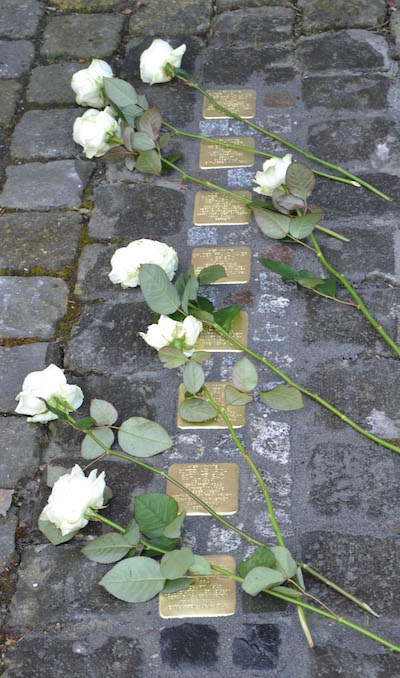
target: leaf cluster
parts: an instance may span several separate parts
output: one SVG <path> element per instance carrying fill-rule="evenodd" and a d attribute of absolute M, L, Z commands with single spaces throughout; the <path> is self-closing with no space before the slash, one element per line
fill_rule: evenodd
<path fill-rule="evenodd" d="M 312 272 L 308 270 L 297 270 L 288 264 L 283 262 L 265 258 L 259 258 L 258 260 L 264 267 L 281 276 L 283 282 L 294 282 L 301 286 L 314 291 L 325 296 L 334 297 L 336 290 L 336 282 L 334 278 L 319 278 Z"/>

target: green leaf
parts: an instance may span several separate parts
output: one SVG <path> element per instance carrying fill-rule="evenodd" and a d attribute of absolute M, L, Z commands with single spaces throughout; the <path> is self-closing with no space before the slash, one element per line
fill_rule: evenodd
<path fill-rule="evenodd" d="M 235 365 L 233 369 L 233 385 L 240 391 L 245 392 L 253 390 L 256 386 L 258 382 L 258 376 L 257 371 L 254 365 L 247 357 L 242 357 Z"/>
<path fill-rule="evenodd" d="M 125 81 L 114 77 L 106 77 L 102 79 L 106 97 L 120 109 L 122 109 L 133 104 L 136 104 L 138 99 L 136 92 L 132 85 Z"/>
<path fill-rule="evenodd" d="M 64 475 L 71 473 L 72 467 L 68 468 L 62 467 L 64 466 L 48 464 L 47 467 L 47 472 L 46 485 L 50 488 L 52 488 L 59 478 Z"/>
<path fill-rule="evenodd" d="M 148 150 L 143 152 L 137 157 L 136 162 L 136 169 L 141 172 L 146 174 L 147 173 L 156 175 L 160 175 L 162 166 L 161 165 L 161 161 L 157 151 L 153 150 Z"/>
<path fill-rule="evenodd" d="M 240 312 L 241 306 L 236 305 L 232 305 L 219 310 L 214 313 L 214 321 L 219 325 L 227 332 L 229 332 L 233 320 Z"/>
<path fill-rule="evenodd" d="M 322 279 L 316 277 L 314 273 L 310 271 L 306 270 L 301 270 L 297 272 L 297 277 L 296 282 L 300 285 L 309 289 L 313 289 Z"/>
<path fill-rule="evenodd" d="M 196 362 L 189 362 L 186 366 L 184 370 L 183 376 L 183 380 L 186 388 L 192 395 L 196 394 L 202 387 L 204 383 L 205 379 L 204 373 L 202 367 Z"/>
<path fill-rule="evenodd" d="M 166 273 L 161 267 L 154 264 L 141 264 L 139 272 L 139 278 L 141 290 L 149 307 L 157 313 L 168 315 L 175 312 L 180 306 L 180 298 L 174 286 L 170 281 Z"/>
<path fill-rule="evenodd" d="M 242 392 L 238 390 L 232 386 L 228 384 L 225 390 L 225 399 L 227 404 L 234 406 L 241 406 L 245 405 L 249 403 L 253 400 L 253 396 Z"/>
<path fill-rule="evenodd" d="M 195 582 L 195 578 L 185 577 L 185 578 L 173 580 L 167 580 L 162 592 L 165 594 L 169 594 L 174 593 L 178 591 L 187 589 L 192 584 Z"/>
<path fill-rule="evenodd" d="M 194 555 L 194 559 L 192 563 L 189 567 L 189 571 L 194 574 L 203 575 L 211 575 L 212 571 L 210 563 L 202 556 L 198 555 Z"/>
<path fill-rule="evenodd" d="M 149 107 L 147 99 L 144 95 L 139 94 L 137 98 L 137 103 L 145 110 L 147 110 Z"/>
<path fill-rule="evenodd" d="M 121 447 L 126 453 L 136 457 L 149 457 L 169 449 L 174 443 L 164 428 L 157 423 L 142 417 L 132 417 L 122 423 L 118 433 L 118 441 Z"/>
<path fill-rule="evenodd" d="M 166 369 L 172 369 L 180 366 L 186 363 L 188 363 L 188 359 L 181 350 L 173 346 L 166 346 L 158 351 L 158 356 Z"/>
<path fill-rule="evenodd" d="M 283 208 L 290 211 L 296 209 L 304 208 L 304 201 L 300 198 L 290 194 L 286 194 L 284 191 L 280 191 L 278 195 L 276 196 L 274 201 L 275 191 L 273 195 L 274 204 L 276 203 L 278 209 Z"/>
<path fill-rule="evenodd" d="M 273 239 L 280 239 L 284 237 L 288 234 L 290 225 L 290 217 L 284 215 L 280 213 L 262 209 L 255 208 L 253 207 L 252 209 L 256 223 L 262 232 Z"/>
<path fill-rule="evenodd" d="M 161 127 L 162 119 L 160 112 L 154 107 L 153 107 L 145 111 L 137 123 L 137 128 L 139 132 L 143 132 L 155 141 L 158 139 L 159 133 Z"/>
<path fill-rule="evenodd" d="M 210 322 L 210 323 L 214 322 L 214 315 L 203 310 L 198 310 L 194 312 L 191 312 L 191 316 L 192 315 L 203 322 Z"/>
<path fill-rule="evenodd" d="M 176 280 L 174 284 L 175 288 L 178 293 L 180 297 L 182 297 L 185 287 L 191 276 L 191 273 L 187 272 L 189 273 L 181 273 Z"/>
<path fill-rule="evenodd" d="M 39 400 L 43 401 L 45 404 L 48 410 L 54 414 L 61 420 L 68 420 L 68 416 L 66 412 L 58 407 L 51 405 L 43 398 L 39 396 L 37 396 Z M 58 398 L 54 398 L 55 401 Z"/>
<path fill-rule="evenodd" d="M 250 557 L 245 561 L 239 564 L 237 567 L 239 575 L 244 578 L 253 568 L 261 566 L 264 567 L 272 567 L 276 561 L 275 557 L 270 548 L 264 546 L 262 547 L 258 547 Z"/>
<path fill-rule="evenodd" d="M 298 239 L 303 239 L 310 235 L 316 225 L 320 222 L 321 218 L 321 213 L 310 213 L 308 214 L 292 218 L 290 225 L 290 234 L 294 237 Z"/>
<path fill-rule="evenodd" d="M 163 134 L 162 134 L 160 138 L 158 143 L 161 150 L 167 146 L 170 142 L 172 138 L 172 137 L 171 133 L 167 132 Z"/>
<path fill-rule="evenodd" d="M 291 578 L 296 574 L 297 570 L 297 563 L 293 558 L 290 552 L 287 548 L 280 546 L 271 547 L 271 551 L 272 551 L 276 560 L 276 564 L 272 567 L 281 571 L 285 574 L 286 578 Z"/>
<path fill-rule="evenodd" d="M 142 109 L 138 104 L 132 104 L 125 106 L 121 109 L 125 120 L 128 124 L 134 127 L 136 118 L 142 113 Z"/>
<path fill-rule="evenodd" d="M 190 548 L 184 547 L 182 549 L 173 551 L 164 555 L 163 556 L 160 563 L 161 571 L 162 575 L 169 579 L 173 580 L 178 579 L 185 575 L 188 569 L 194 560 L 194 555 Z"/>
<path fill-rule="evenodd" d="M 96 459 L 100 455 L 104 453 L 104 449 L 88 435 L 85 435 L 81 445 L 81 454 L 84 459 Z M 106 448 L 110 448 L 114 441 L 114 432 L 108 428 L 104 429 L 94 429 L 93 434 Z"/>
<path fill-rule="evenodd" d="M 82 549 L 82 553 L 87 556 L 90 560 L 100 563 L 113 563 L 122 559 L 132 547 L 132 546 L 126 539 L 123 534 L 111 532 L 100 536 L 88 544 Z"/>
<path fill-rule="evenodd" d="M 97 423 L 95 419 L 92 417 L 86 417 L 76 422 L 75 421 L 75 426 L 79 429 L 83 430 L 89 428 Z"/>
<path fill-rule="evenodd" d="M 281 276 L 283 281 L 297 280 L 297 271 L 291 266 L 283 262 L 278 261 L 270 259 L 263 258 L 259 258 L 258 261 L 265 267 L 275 273 Z"/>
<path fill-rule="evenodd" d="M 137 132 L 133 134 L 132 141 L 133 148 L 138 151 L 147 151 L 155 148 L 155 143 L 151 137 L 147 134 L 143 132 Z"/>
<path fill-rule="evenodd" d="M 209 313 L 213 313 L 214 311 L 214 306 L 212 302 L 208 299 L 204 297 L 198 296 L 197 299 L 197 304 L 198 302 L 200 308 L 205 311 Z"/>
<path fill-rule="evenodd" d="M 132 519 L 123 534 L 125 540 L 129 543 L 131 547 L 138 545 L 140 536 L 139 527 L 137 523 Z"/>
<path fill-rule="evenodd" d="M 191 361 L 200 362 L 206 361 L 212 358 L 211 353 L 204 351 L 195 351 L 192 355 L 190 359 Z"/>
<path fill-rule="evenodd" d="M 297 389 L 289 386 L 279 385 L 273 389 L 266 391 L 261 391 L 260 394 L 261 401 L 269 407 L 276 410 L 287 411 L 301 409 L 304 405 L 304 404 L 301 392 Z"/>
<path fill-rule="evenodd" d="M 103 578 L 99 583 L 111 594 L 117 598 L 131 603 L 142 602 L 149 600 L 162 590 L 165 584 L 165 577 L 162 576 L 159 563 L 151 559 L 140 556 L 126 559 L 116 564 Z"/>
<path fill-rule="evenodd" d="M 304 581 L 302 568 L 299 565 L 297 568 L 296 575 L 297 581 L 299 585 L 300 585 L 302 589 L 305 589 L 305 585 Z"/>
<path fill-rule="evenodd" d="M 253 596 L 256 595 L 265 589 L 272 588 L 284 582 L 285 580 L 284 576 L 275 570 L 267 567 L 254 567 L 246 576 L 242 584 L 242 588 L 249 594 Z"/>
<path fill-rule="evenodd" d="M 165 160 L 170 161 L 168 162 L 174 163 L 182 157 L 182 153 L 178 152 L 178 153 L 171 154 L 167 156 L 165 156 Z M 161 174 L 165 174 L 167 172 L 172 170 L 174 168 L 172 168 L 165 162 L 163 157 L 161 157 L 161 159 L 162 169 Z"/>
<path fill-rule="evenodd" d="M 160 549 L 164 551 L 172 551 L 176 546 L 178 542 L 178 539 L 172 539 L 161 536 L 155 538 L 151 539 L 151 545 L 154 546 L 154 549 L 150 549 L 144 550 L 142 555 L 145 557 L 151 557 L 160 556 L 160 552 L 156 550 L 156 548 Z"/>
<path fill-rule="evenodd" d="M 134 129 L 129 125 L 122 125 L 121 128 L 121 136 L 124 143 L 127 149 L 132 152 L 133 150 L 133 146 L 132 142 L 134 133 Z"/>
<path fill-rule="evenodd" d="M 106 425 L 111 426 L 117 421 L 118 417 L 118 413 L 116 409 L 112 404 L 107 401 L 99 399 L 92 399 L 90 406 L 90 415 L 94 418 L 98 426 Z"/>
<path fill-rule="evenodd" d="M 139 526 L 142 533 L 152 538 L 163 536 L 165 528 L 176 518 L 178 511 L 178 504 L 173 498 L 161 493 L 148 493 L 135 497 L 134 510 L 135 518 Z"/>
<path fill-rule="evenodd" d="M 196 300 L 197 294 L 199 287 L 199 283 L 197 279 L 194 275 L 191 275 L 185 286 L 184 291 L 182 297 L 181 304 L 182 310 L 186 313 L 188 313 L 188 306 L 189 300 Z"/>
<path fill-rule="evenodd" d="M 63 536 L 60 529 L 56 527 L 54 523 L 50 522 L 50 521 L 39 518 L 38 523 L 39 529 L 53 545 L 58 545 L 66 542 L 72 539 L 76 535 L 79 530 L 75 530 Z"/>
<path fill-rule="evenodd" d="M 135 168 L 136 164 L 136 160 L 133 156 L 129 156 L 129 155 L 125 157 L 125 164 L 126 168 L 130 171 L 133 171 Z"/>
<path fill-rule="evenodd" d="M 220 265 L 212 265 L 201 270 L 197 276 L 199 284 L 202 285 L 210 284 L 214 282 L 223 278 L 227 277 L 227 275 L 224 267 Z"/>
<path fill-rule="evenodd" d="M 165 529 L 163 535 L 168 538 L 177 538 L 180 536 L 181 530 L 182 525 L 186 516 L 186 512 L 184 509 Z"/>
<path fill-rule="evenodd" d="M 335 296 L 336 286 L 336 280 L 333 278 L 327 278 L 329 279 L 324 279 L 319 282 L 315 287 L 318 291 L 319 292 L 328 296 L 333 297 Z"/>
<path fill-rule="evenodd" d="M 189 398 L 191 399 L 186 399 L 181 403 L 179 411 L 181 416 L 185 421 L 198 423 L 210 420 L 216 418 L 217 414 L 211 404 L 199 398 Z"/>
<path fill-rule="evenodd" d="M 301 163 L 294 162 L 289 165 L 286 175 L 285 184 L 291 194 L 302 199 L 304 201 L 306 201 L 307 197 L 311 194 L 315 186 L 315 177 L 313 172 L 308 167 Z"/>
<path fill-rule="evenodd" d="M 289 214 L 289 210 L 280 204 L 278 201 L 281 197 L 285 197 L 286 195 L 285 191 L 282 188 L 278 187 L 273 192 L 272 196 L 271 196 L 273 204 L 275 210 L 283 214 L 287 215 Z"/>
<path fill-rule="evenodd" d="M 296 598 L 300 598 L 303 596 L 302 595 L 301 591 L 292 588 L 287 586 L 277 586 L 272 589 L 272 590 L 286 595 L 290 597 Z"/>

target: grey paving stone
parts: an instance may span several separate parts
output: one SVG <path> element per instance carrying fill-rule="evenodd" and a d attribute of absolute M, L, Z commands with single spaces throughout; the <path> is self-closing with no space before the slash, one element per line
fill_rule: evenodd
<path fill-rule="evenodd" d="M 25 416 L 18 415 L 18 416 L 0 418 L 0 437 L 1 441 L 0 464 L 0 468 L 1 488 L 14 489 L 19 481 L 28 476 L 31 477 L 39 465 L 40 455 L 40 446 L 39 441 L 40 435 L 35 424 L 27 423 Z M 30 371 L 40 369 L 41 365 L 30 365 Z M 17 402 L 14 399 L 14 408 Z M 18 390 L 14 396 L 18 394 Z"/>
<path fill-rule="evenodd" d="M 27 374 L 33 371 L 40 371 L 46 368 L 46 355 L 48 344 L 39 342 L 22 346 L 8 347 L 0 347 L 0 412 L 11 413 L 14 411 L 17 404 L 15 400 L 16 395 L 21 391 L 23 381 Z M 0 422 L 12 422 L 11 420 L 3 419 L 0 418 Z M 31 431 L 34 427 L 25 427 Z"/>
<path fill-rule="evenodd" d="M 233 651 L 233 663 L 240 668 L 246 670 L 268 671 L 276 668 L 278 664 L 281 640 L 281 632 L 279 626 L 275 624 L 243 624 L 242 636 L 234 638 L 232 647 Z"/>
<path fill-rule="evenodd" d="M 312 33 L 319 30 L 334 30 L 346 28 L 363 29 L 376 27 L 384 23 L 386 14 L 386 4 L 385 0 L 335 0 L 335 2 L 330 4 L 323 0 L 301 0 L 298 4 L 303 11 L 303 15 L 302 30 L 306 33 Z"/>
<path fill-rule="evenodd" d="M 35 0 L 1 0 L 0 5 L 0 36 L 13 39 L 20 38 L 29 38 L 34 36 L 40 19 L 43 13 L 43 5 Z"/>
<path fill-rule="evenodd" d="M 48 271 L 59 271 L 74 260 L 80 239 L 82 218 L 80 214 L 70 213 L 53 212 L 48 214 L 38 213 L 11 213 L 0 217 L 0 237 L 3 247 L 0 253 L 0 269 L 26 270 L 38 267 Z"/>
<path fill-rule="evenodd" d="M 70 86 L 72 76 L 77 72 L 87 67 L 87 64 L 69 63 L 64 63 L 60 64 L 52 64 L 45 66 L 39 66 L 33 69 L 26 95 L 28 103 L 45 104 L 65 104 L 74 103 L 76 95 Z"/>
<path fill-rule="evenodd" d="M 367 31 L 351 29 L 316 36 L 299 38 L 297 43 L 296 56 L 299 60 L 301 66 L 304 70 L 314 72 L 321 72 L 341 70 L 350 71 L 388 71 L 390 67 L 390 62 L 388 44 L 383 37 Z"/>
<path fill-rule="evenodd" d="M 325 208 L 329 214 L 336 214 L 336 219 L 345 218 L 354 219 L 354 215 L 359 214 L 360 199 L 362 193 L 363 216 L 367 218 L 372 217 L 390 217 L 397 216 L 400 205 L 400 196 L 399 183 L 397 177 L 383 174 L 366 174 L 357 172 L 357 176 L 391 197 L 390 203 L 365 188 L 355 190 L 349 186 L 344 191 L 342 184 L 328 180 L 319 179 L 313 195 L 313 201 Z M 324 154 L 325 159 L 328 157 Z"/>
<path fill-rule="evenodd" d="M 41 53 L 43 57 L 59 56 L 76 57 L 80 58 L 93 57 L 99 58 L 111 56 L 118 46 L 124 17 L 118 16 L 97 14 L 87 15 L 80 14 L 53 18 L 49 22 L 44 32 Z"/>
<path fill-rule="evenodd" d="M 263 76 L 265 84 L 285 83 L 292 79 L 295 74 L 293 70 L 287 67 L 291 55 L 291 51 L 278 47 L 274 48 L 264 47 L 255 47 L 251 49 L 238 49 L 225 47 L 217 48 L 209 47 L 203 56 L 203 80 L 209 84 L 238 86 L 251 84 L 253 78 L 257 77 L 257 83 Z"/>
<path fill-rule="evenodd" d="M 384 653 L 374 654 L 352 651 L 332 645 L 315 647 L 313 651 L 310 655 L 310 678 L 342 678 L 344 666 L 352 666 L 359 676 L 374 676 L 374 678 L 385 678 L 391 676 L 395 676 L 398 671 L 398 659 L 395 655 Z"/>
<path fill-rule="evenodd" d="M 179 191 L 156 186 L 139 185 L 134 186 L 122 185 L 101 186 L 95 192 L 95 200 L 94 213 L 89 222 L 89 233 L 92 237 L 103 238 L 127 237 L 133 240 L 141 238 L 144 234 L 149 238 L 162 240 L 167 236 L 179 233 L 182 225 L 184 202 L 184 194 Z"/>
<path fill-rule="evenodd" d="M 11 122 L 15 112 L 16 106 L 20 97 L 19 93 L 21 89 L 21 85 L 18 81 L 6 80 L 0 81 L 0 98 L 2 102 L 2 105 L 0 109 L 0 125 L 7 125 Z"/>
<path fill-rule="evenodd" d="M 31 163 L 19 166 L 9 166 L 6 171 L 7 180 L 0 198 L 1 204 L 5 207 L 10 207 L 35 210 L 49 210 L 55 208 L 64 208 L 74 206 L 80 206 L 82 193 L 93 169 L 93 163 L 77 160 L 62 160 L 45 163 Z"/>
<path fill-rule="evenodd" d="M 63 158 L 70 158 L 78 155 L 79 149 L 73 140 L 72 131 L 74 121 L 83 114 L 83 109 L 67 109 L 63 110 L 50 110 L 44 111 L 34 110 L 26 112 L 16 126 L 12 137 L 11 148 L 11 153 L 14 158 L 27 161 L 40 160 L 51 160 Z"/>
<path fill-rule="evenodd" d="M 18 526 L 18 519 L 16 515 L 10 515 L 6 517 L 0 517 L 0 571 L 12 563 L 18 564 L 18 556 L 16 552 L 15 541 L 15 532 Z"/>
<path fill-rule="evenodd" d="M 65 313 L 67 308 L 68 290 L 67 284 L 62 280 L 50 277 L 11 277 L 0 277 L 1 304 L 0 309 L 0 336 L 4 338 L 27 338 L 48 339 L 52 337 L 57 323 Z"/>
<path fill-rule="evenodd" d="M 113 8 L 118 9 L 125 6 L 121 0 L 54 0 L 54 3 L 52 0 L 52 5 L 59 8 L 61 10 L 67 10 L 81 12 L 103 11 L 113 9 Z"/>
<path fill-rule="evenodd" d="M 219 651 L 219 635 L 215 627 L 209 624 L 201 623 L 186 622 L 176 627 L 166 628 L 161 631 L 160 639 L 162 663 L 176 670 L 189 669 L 194 666 L 212 669 L 218 662 Z"/>
<path fill-rule="evenodd" d="M 311 77 L 302 79 L 302 96 L 307 110 L 320 107 L 334 111 L 347 110 L 364 112 L 368 110 L 384 110 L 387 106 L 387 98 L 390 82 L 387 76 L 376 74 L 362 76 L 354 75 Z"/>
<path fill-rule="evenodd" d="M 212 13 L 212 0 L 193 0 L 189 3 L 184 0 L 148 0 L 145 4 L 138 6 L 129 23 L 129 30 L 132 36 L 148 36 L 155 37 L 172 36 L 201 35 L 209 31 Z"/>
<path fill-rule="evenodd" d="M 232 9 L 239 9 L 252 8 L 266 6 L 286 6 L 289 4 L 284 0 L 216 0 L 216 8 L 218 13 Z"/>
<path fill-rule="evenodd" d="M 294 20 L 294 13 L 291 9 L 284 7 L 262 7 L 254 9 L 239 10 L 218 16 L 215 22 L 212 43 L 213 47 L 252 47 L 256 45 L 264 47 L 282 44 L 289 47 L 292 41 L 292 24 Z"/>
<path fill-rule="evenodd" d="M 18 78 L 25 74 L 29 69 L 34 57 L 35 51 L 33 43 L 26 40 L 8 41 L 0 40 L 0 78 L 9 79 Z"/>
<path fill-rule="evenodd" d="M 77 276 L 77 280 L 75 288 L 75 295 L 83 301 L 91 301 L 112 296 L 120 296 L 122 289 L 120 285 L 115 285 L 109 280 L 108 275 L 111 269 L 110 262 L 111 258 L 118 246 L 114 245 L 93 244 L 91 245 L 86 245 L 82 250 L 79 260 Z"/>
<path fill-rule="evenodd" d="M 396 13 L 392 13 L 390 21 L 390 29 L 395 42 L 395 49 L 394 47 L 395 56 L 400 57 L 400 21 Z"/>

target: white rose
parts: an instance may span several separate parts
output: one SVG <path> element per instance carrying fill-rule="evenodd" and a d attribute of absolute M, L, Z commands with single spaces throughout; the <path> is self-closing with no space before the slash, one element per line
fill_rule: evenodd
<path fill-rule="evenodd" d="M 203 328 L 202 322 L 192 316 L 187 316 L 182 323 L 172 319 L 165 315 L 161 315 L 157 323 L 150 325 L 146 333 L 140 332 L 138 333 L 145 341 L 149 345 L 156 349 L 157 351 L 166 346 L 170 345 L 176 339 L 182 340 L 182 347 L 186 356 L 190 356 L 194 350 L 193 348 Z"/>
<path fill-rule="evenodd" d="M 167 63 L 174 67 L 180 67 L 183 55 L 186 50 L 186 45 L 184 44 L 174 50 L 166 41 L 159 39 L 155 39 L 149 48 L 142 53 L 140 59 L 140 76 L 143 82 L 153 84 L 161 83 L 170 81 L 173 78 L 165 74 L 164 69 Z"/>
<path fill-rule="evenodd" d="M 292 161 L 292 154 L 287 154 L 282 158 L 272 158 L 264 162 L 262 172 L 258 171 L 255 176 L 254 183 L 258 183 L 259 187 L 252 189 L 258 193 L 267 196 L 272 196 L 275 189 L 284 184 L 287 170 Z"/>
<path fill-rule="evenodd" d="M 76 103 L 83 106 L 89 106 L 93 108 L 99 109 L 105 106 L 106 101 L 103 86 L 103 77 L 113 77 L 112 69 L 106 62 L 99 59 L 94 59 L 87 69 L 81 70 L 74 74 L 71 80 L 71 87 L 76 94 Z"/>
<path fill-rule="evenodd" d="M 161 267 L 166 273 L 171 281 L 178 266 L 178 257 L 176 251 L 171 247 L 161 242 L 148 239 L 141 239 L 136 241 L 132 241 L 128 246 L 117 249 L 111 260 L 112 271 L 107 275 L 113 284 L 121 284 L 123 288 L 134 287 L 139 286 L 139 270 L 141 264 L 155 264 Z"/>
<path fill-rule="evenodd" d="M 71 472 L 60 477 L 55 483 L 47 504 L 41 514 L 40 518 L 54 523 L 61 531 L 63 535 L 81 529 L 87 525 L 89 519 L 84 515 L 88 509 L 98 509 L 103 508 L 103 498 L 105 487 L 105 475 L 104 471 L 97 477 L 97 470 L 92 470 L 87 478 L 79 466 L 75 465 Z"/>
<path fill-rule="evenodd" d="M 121 132 L 119 123 L 115 118 L 115 113 L 111 107 L 106 107 L 104 111 L 98 111 L 94 109 L 90 109 L 81 116 L 75 120 L 73 127 L 73 138 L 75 142 L 83 146 L 86 158 L 101 157 L 111 148 L 116 144 L 110 141 L 111 137 L 121 137 Z"/>
<path fill-rule="evenodd" d="M 39 422 L 43 423 L 57 419 L 58 416 L 47 410 L 45 403 L 38 398 L 44 398 L 47 402 L 56 397 L 68 404 L 68 407 L 63 407 L 57 403 L 57 407 L 66 411 L 70 411 L 78 409 L 83 401 L 83 394 L 81 390 L 78 386 L 68 384 L 63 371 L 55 365 L 51 364 L 45 370 L 29 373 L 23 383 L 21 392 L 16 396 L 16 400 L 19 401 L 15 411 L 20 414 L 32 415 L 28 417 L 28 421 Z"/>

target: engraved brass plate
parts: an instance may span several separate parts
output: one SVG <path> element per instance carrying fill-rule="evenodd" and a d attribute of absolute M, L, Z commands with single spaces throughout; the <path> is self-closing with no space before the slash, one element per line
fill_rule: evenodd
<path fill-rule="evenodd" d="M 250 281 L 251 263 L 251 250 L 247 247 L 208 247 L 206 248 L 195 248 L 192 253 L 191 264 L 194 270 L 196 277 L 202 269 L 214 265 L 222 265 L 225 269 L 227 277 L 221 278 L 211 284 L 231 284 L 246 283 Z"/>
<path fill-rule="evenodd" d="M 238 150 L 221 146 L 202 140 L 200 143 L 200 152 L 199 165 L 200 169 L 235 168 L 252 166 L 254 162 L 254 153 L 250 151 Z M 255 148 L 255 142 L 253 137 L 223 137 L 216 140 L 239 146 L 243 146 L 249 148 Z"/>
<path fill-rule="evenodd" d="M 194 225 L 244 225 L 250 223 L 251 214 L 251 210 L 246 207 L 246 202 L 218 192 L 208 191 L 199 191 L 195 197 L 193 221 Z M 242 195 L 250 202 L 252 198 L 250 191 L 234 191 L 238 194 Z"/>
<path fill-rule="evenodd" d="M 237 347 L 228 340 L 220 335 L 213 329 L 205 326 L 196 343 L 195 347 L 198 351 L 202 350 L 210 352 L 227 352 L 240 353 L 241 349 Z M 247 347 L 248 335 L 248 314 L 242 310 L 234 319 L 232 322 L 230 330 L 230 334 L 242 344 Z"/>
<path fill-rule="evenodd" d="M 207 93 L 220 105 L 235 114 L 247 119 L 254 118 L 256 111 L 256 90 L 242 89 L 234 90 L 224 89 L 222 90 L 207 90 Z M 229 118 L 232 117 L 220 111 L 204 96 L 203 103 L 203 117 L 207 119 L 218 119 Z"/>
<path fill-rule="evenodd" d="M 238 466 L 233 463 L 185 463 L 181 464 L 174 464 L 169 468 L 168 475 L 175 479 L 201 499 L 220 515 L 232 515 L 238 511 L 239 471 Z M 168 480 L 166 493 L 177 501 L 180 511 L 186 510 L 188 516 L 201 515 L 211 516 L 199 503 Z"/>
<path fill-rule="evenodd" d="M 236 582 L 223 574 L 213 571 L 212 576 L 200 576 L 188 589 L 170 594 L 159 593 L 159 616 L 164 619 L 177 618 L 200 617 L 214 617 L 234 615 L 236 606 Z M 235 559 L 228 555 L 208 555 L 204 556 L 211 564 L 225 569 L 234 574 L 236 569 Z"/>
<path fill-rule="evenodd" d="M 209 391 L 210 395 L 219 407 L 225 407 L 228 416 L 232 424 L 233 428 L 240 428 L 244 426 L 245 422 L 245 406 L 234 406 L 226 405 L 225 398 L 225 389 L 228 382 L 206 382 L 205 385 Z M 184 384 L 181 384 L 178 392 L 177 425 L 179 429 L 196 429 L 200 428 L 207 429 L 221 429 L 228 428 L 221 415 L 209 421 L 203 422 L 188 422 L 182 419 L 179 413 L 180 404 L 183 402 L 186 389 Z"/>

